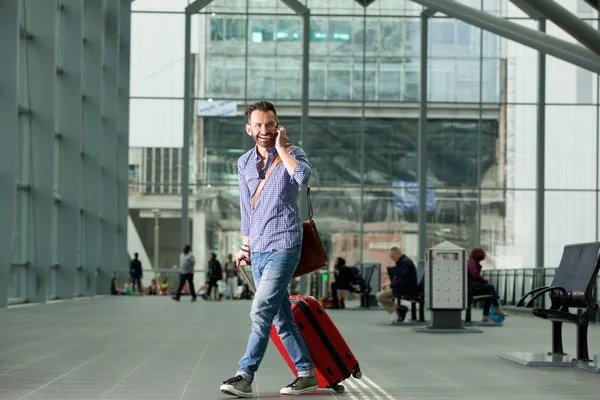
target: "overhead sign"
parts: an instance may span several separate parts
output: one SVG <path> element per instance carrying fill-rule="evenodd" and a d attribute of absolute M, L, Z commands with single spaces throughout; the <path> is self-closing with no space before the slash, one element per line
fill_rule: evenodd
<path fill-rule="evenodd" d="M 235 101 L 221 100 L 215 100 L 213 101 L 198 101 L 198 107 L 197 111 L 199 116 L 215 116 L 228 117 L 237 115 L 237 104 Z"/>
<path fill-rule="evenodd" d="M 398 209 L 405 212 L 418 212 L 419 192 L 419 187 L 417 182 L 395 180 L 393 181 L 394 193 L 394 208 Z M 426 193 L 426 212 L 435 212 L 435 193 L 432 182 L 428 182 Z"/>

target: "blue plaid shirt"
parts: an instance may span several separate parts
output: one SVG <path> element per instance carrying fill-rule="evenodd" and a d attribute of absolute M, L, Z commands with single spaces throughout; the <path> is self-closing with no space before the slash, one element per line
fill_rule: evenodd
<path fill-rule="evenodd" d="M 262 161 L 257 152 L 255 147 L 243 155 L 238 160 L 238 172 L 240 192 L 241 226 L 241 236 L 249 236 L 251 252 L 266 252 L 292 248 L 302 244 L 302 223 L 298 210 L 298 199 L 299 187 L 307 183 L 312 173 L 305 152 L 299 147 L 294 147 L 289 154 L 298 161 L 294 173 L 290 176 L 284 165 L 283 161 L 277 165 L 264 186 L 257 200 L 254 210 L 251 209 L 253 197 L 264 175 L 278 154 L 275 146 L 270 147 L 267 162 L 261 174 L 258 164 Z"/>

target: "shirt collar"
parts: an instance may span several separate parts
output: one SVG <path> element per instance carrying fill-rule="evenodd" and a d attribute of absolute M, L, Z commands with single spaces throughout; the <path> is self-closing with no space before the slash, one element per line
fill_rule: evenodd
<path fill-rule="evenodd" d="M 272 160 L 275 158 L 273 157 L 277 152 L 275 145 L 274 145 L 268 150 L 269 156 L 268 161 Z M 258 153 L 257 146 L 256 144 L 254 148 L 255 162 L 257 164 L 261 162 L 262 162 L 262 160 Z"/>

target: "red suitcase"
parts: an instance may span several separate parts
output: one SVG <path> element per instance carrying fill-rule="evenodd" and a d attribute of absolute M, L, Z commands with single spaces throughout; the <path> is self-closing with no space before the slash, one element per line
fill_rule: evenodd
<path fill-rule="evenodd" d="M 345 340 L 331 319 L 316 299 L 309 296 L 291 296 L 293 316 L 301 334 L 305 341 L 315 367 L 319 388 L 330 388 L 340 393 L 345 392 L 345 387 L 339 383 L 351 376 L 357 379 L 363 377 L 358 363 Z M 270 337 L 292 371 L 297 376 L 296 369 L 277 333 L 274 325 L 271 330 Z M 250 273 L 242 267 L 238 266 L 244 279 L 255 292 L 254 283 Z"/>
<path fill-rule="evenodd" d="M 340 393 L 345 392 L 345 387 L 339 383 L 351 376 L 360 379 L 362 375 L 358 362 L 341 334 L 333 322 L 317 300 L 309 296 L 291 296 L 292 308 L 294 319 L 306 343 L 316 370 L 317 377 L 320 388 L 330 388 Z M 277 334 L 274 326 L 271 331 L 271 338 L 293 372 L 297 375 L 295 367 Z"/>

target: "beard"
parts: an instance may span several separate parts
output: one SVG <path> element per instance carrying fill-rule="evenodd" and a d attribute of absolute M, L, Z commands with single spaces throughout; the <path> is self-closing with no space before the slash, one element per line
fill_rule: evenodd
<path fill-rule="evenodd" d="M 257 145 L 264 148 L 271 148 L 275 143 L 275 133 L 267 133 L 265 134 L 257 134 L 253 135 L 253 137 Z"/>

